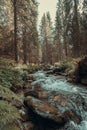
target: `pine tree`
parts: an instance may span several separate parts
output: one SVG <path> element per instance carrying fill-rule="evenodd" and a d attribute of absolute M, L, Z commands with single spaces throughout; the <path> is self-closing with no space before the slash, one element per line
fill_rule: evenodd
<path fill-rule="evenodd" d="M 16 0 L 17 4 L 16 6 L 17 10 L 16 17 L 17 15 L 17 20 L 15 20 L 17 27 L 16 38 L 17 36 L 16 43 L 18 47 L 19 57 L 21 61 L 22 59 L 24 63 L 27 63 L 28 61 L 31 62 L 32 55 L 35 55 L 31 52 L 33 52 L 33 48 L 35 48 L 36 44 L 38 43 L 38 39 L 37 24 L 38 7 L 38 3 L 34 0 L 27 0 L 29 1 L 25 0 L 20 0 L 17 2 Z M 36 60 L 36 58 L 33 59 Z M 32 48 L 32 51 L 29 50 L 31 50 Z M 15 53 L 17 54 L 16 51 Z"/>
<path fill-rule="evenodd" d="M 64 21 L 63 17 L 64 13 L 63 15 L 63 0 L 61 1 L 62 0 L 58 0 L 57 7 L 56 15 L 55 26 L 55 42 L 57 50 L 56 49 L 57 55 L 57 61 L 62 59 L 63 57 L 63 43 L 64 39 L 63 35 L 64 31 L 64 23 L 63 19 Z"/>
<path fill-rule="evenodd" d="M 80 56 L 81 53 L 80 48 L 81 44 L 80 37 L 80 12 L 79 7 L 80 5 L 79 0 L 61 0 L 63 1 L 58 0 L 57 6 L 56 19 L 55 29 L 56 33 L 55 37 L 56 41 L 57 44 L 60 51 L 59 50 L 60 58 L 59 58 L 61 61 L 61 57 L 65 56 L 64 57 L 64 58 L 70 55 L 71 55 L 70 52 L 72 49 L 72 55 L 73 57 L 77 57 Z M 78 54 L 77 52 L 78 49 Z"/>
<path fill-rule="evenodd" d="M 51 58 L 50 60 L 51 56 L 50 57 L 51 52 L 50 52 L 53 42 L 53 29 L 52 24 L 51 17 L 49 12 L 45 13 L 47 14 L 43 14 L 41 21 L 40 32 L 40 40 L 42 44 L 43 48 L 42 52 L 43 50 L 43 57 L 42 55 L 43 59 L 43 63 L 44 61 L 47 65 L 47 63 L 52 63 L 51 59 L 52 60 Z"/>

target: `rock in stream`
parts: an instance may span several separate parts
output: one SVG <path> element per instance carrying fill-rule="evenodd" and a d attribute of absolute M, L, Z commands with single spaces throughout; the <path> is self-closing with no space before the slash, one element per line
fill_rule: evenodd
<path fill-rule="evenodd" d="M 31 112 L 38 117 L 38 121 L 41 125 L 40 128 L 37 130 L 48 130 L 49 128 L 53 130 L 53 129 L 58 130 L 76 130 L 77 128 L 81 128 L 80 124 L 82 123 L 84 119 L 83 120 L 85 114 L 87 103 L 83 95 L 84 89 L 80 89 L 79 87 L 71 85 L 65 82 L 65 80 L 59 80 L 53 77 L 46 76 L 45 74 L 40 72 L 41 73 L 35 74 L 36 82 L 35 80 L 32 84 L 32 88 L 30 91 L 29 88 L 25 94 L 26 97 L 24 102 L 25 104 Z M 46 123 L 46 121 L 51 122 L 50 125 L 48 125 L 46 124 L 45 127 L 43 126 L 44 122 L 45 119 L 45 124 Z M 52 128 L 52 123 L 54 124 L 56 123 L 55 127 Z M 73 126 L 70 124 L 74 124 L 76 123 L 78 125 Z M 78 129 L 81 130 L 87 130 L 85 129 Z M 51 90 L 51 87 L 55 87 L 53 88 Z M 41 128 L 41 126 L 44 128 L 42 129 Z M 60 82 L 62 86 L 60 86 Z M 50 87 L 47 86 L 51 85 L 50 86 Z M 72 122 L 74 123 L 69 123 Z"/>

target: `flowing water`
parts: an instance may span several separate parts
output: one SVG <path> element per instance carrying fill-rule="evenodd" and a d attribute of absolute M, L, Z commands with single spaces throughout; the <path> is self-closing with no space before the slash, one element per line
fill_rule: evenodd
<path fill-rule="evenodd" d="M 87 103 L 87 89 L 84 88 L 77 85 L 74 85 L 67 82 L 66 79 L 62 78 L 59 78 L 55 76 L 48 76 L 44 73 L 46 72 L 40 71 L 35 73 L 36 81 L 31 84 L 33 85 L 37 83 L 41 84 L 42 88 L 46 90 L 53 91 L 63 91 L 63 92 L 65 91 L 71 93 L 75 93 L 82 96 L 86 103 Z M 69 128 L 68 126 L 67 130 L 87 130 L 87 114 L 86 109 L 85 111 L 82 107 L 81 110 L 81 114 L 82 120 L 80 124 L 78 124 L 72 121 L 69 122 Z M 77 110 L 78 108 L 80 106 L 77 106 Z"/>

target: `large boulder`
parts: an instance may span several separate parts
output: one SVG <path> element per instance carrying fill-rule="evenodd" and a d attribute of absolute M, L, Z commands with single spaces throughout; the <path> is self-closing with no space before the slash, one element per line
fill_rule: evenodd
<path fill-rule="evenodd" d="M 81 80 L 81 82 L 83 85 L 87 85 L 87 77 L 83 77 Z"/>
<path fill-rule="evenodd" d="M 42 90 L 41 94 L 40 93 L 39 91 L 37 94 L 37 98 L 30 96 L 26 97 L 25 102 L 25 103 L 28 107 L 28 108 L 32 109 L 32 111 L 38 115 L 39 115 L 44 118 L 55 121 L 56 122 L 60 124 L 64 124 L 64 122 L 69 122 L 67 121 L 72 120 L 78 123 L 81 121 L 80 111 L 78 107 L 78 106 L 82 107 L 83 103 L 83 98 L 80 96 L 79 95 L 70 93 L 71 94 L 64 92 L 51 92 L 48 94 Z M 45 93 L 45 96 L 41 96 L 39 95 L 44 95 Z"/>
<path fill-rule="evenodd" d="M 87 76 L 87 56 L 82 59 L 81 60 L 79 63 L 79 67 L 78 65 L 79 69 L 79 73 L 81 77 Z"/>
<path fill-rule="evenodd" d="M 80 83 L 86 85 L 87 85 L 87 56 L 83 57 L 85 58 L 80 58 L 78 61 L 78 58 L 75 64 L 73 63 L 72 63 L 74 67 L 68 72 L 68 78 L 67 78 L 69 82 L 73 82 Z"/>
<path fill-rule="evenodd" d="M 23 123 L 24 127 L 24 130 L 33 130 L 35 126 L 34 125 L 32 122 L 28 121 Z"/>
<path fill-rule="evenodd" d="M 29 96 L 28 96 L 26 100 L 27 101 L 27 105 L 31 108 L 33 108 L 35 112 L 43 117 L 48 118 L 50 118 L 51 120 L 51 118 L 56 120 L 57 110 L 49 104 L 42 101 L 33 97 Z"/>
<path fill-rule="evenodd" d="M 26 80 L 30 80 L 34 81 L 35 79 L 34 74 L 29 74 L 28 76 L 27 74 Z"/>
<path fill-rule="evenodd" d="M 83 58 L 79 63 L 78 70 L 79 68 L 79 75 L 80 81 L 82 84 L 87 85 L 87 56 Z"/>

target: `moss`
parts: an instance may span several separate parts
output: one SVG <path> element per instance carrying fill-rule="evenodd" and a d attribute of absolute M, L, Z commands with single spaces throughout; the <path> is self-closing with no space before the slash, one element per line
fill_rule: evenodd
<path fill-rule="evenodd" d="M 11 59 L 3 58 L 0 57 L 0 66 L 4 67 L 8 67 L 6 66 L 10 67 L 14 67 L 15 66 L 15 62 L 12 60 Z"/>
<path fill-rule="evenodd" d="M 60 62 L 55 64 L 55 67 L 60 68 L 62 71 L 63 72 L 67 74 L 69 70 L 70 71 L 73 67 L 71 60 L 64 60 L 66 61 L 62 61 Z"/>
<path fill-rule="evenodd" d="M 2 130 L 20 130 L 20 129 L 17 125 L 12 123 L 13 124 L 8 124 L 2 128 L 4 129 Z"/>
<path fill-rule="evenodd" d="M 17 109 L 10 104 L 7 103 L 9 102 L 4 101 L 0 101 L 0 127 L 2 130 L 3 126 L 4 126 L 15 121 L 15 120 L 20 119 L 20 115 Z"/>
<path fill-rule="evenodd" d="M 14 84 L 15 86 L 20 83 L 21 88 L 23 86 L 22 75 L 21 71 L 19 71 L 19 70 L 7 67 L 7 68 L 0 67 L 0 84 L 4 86 L 9 88 L 13 86 Z"/>
<path fill-rule="evenodd" d="M 38 70 L 39 70 L 39 66 L 35 64 L 29 64 L 27 70 L 29 73 L 32 73 Z"/>
<path fill-rule="evenodd" d="M 31 73 L 37 70 L 38 70 L 38 66 L 34 64 L 25 65 L 21 64 L 17 64 L 13 61 L 9 59 L 1 58 L 0 59 L 0 84 L 5 87 L 10 88 L 13 86 L 15 87 L 15 86 L 19 88 L 20 86 L 20 88 L 23 87 L 23 83 L 25 83 L 23 81 L 28 74 L 29 73 Z"/>
<path fill-rule="evenodd" d="M 23 102 L 22 101 L 22 99 L 15 94 L 10 90 L 9 89 L 4 87 L 0 85 L 0 98 L 7 101 L 12 102 L 16 100 L 17 101 Z"/>
<path fill-rule="evenodd" d="M 71 81 L 69 82 L 73 82 L 78 83 L 79 81 L 79 63 L 81 60 L 81 58 L 75 58 L 77 59 L 72 59 L 71 64 L 72 64 L 72 68 L 68 71 L 67 75 L 69 80 Z"/>
<path fill-rule="evenodd" d="M 64 69 L 66 69 L 70 68 L 71 70 L 72 66 L 71 62 L 65 61 L 62 62 L 61 61 L 59 66 Z"/>

